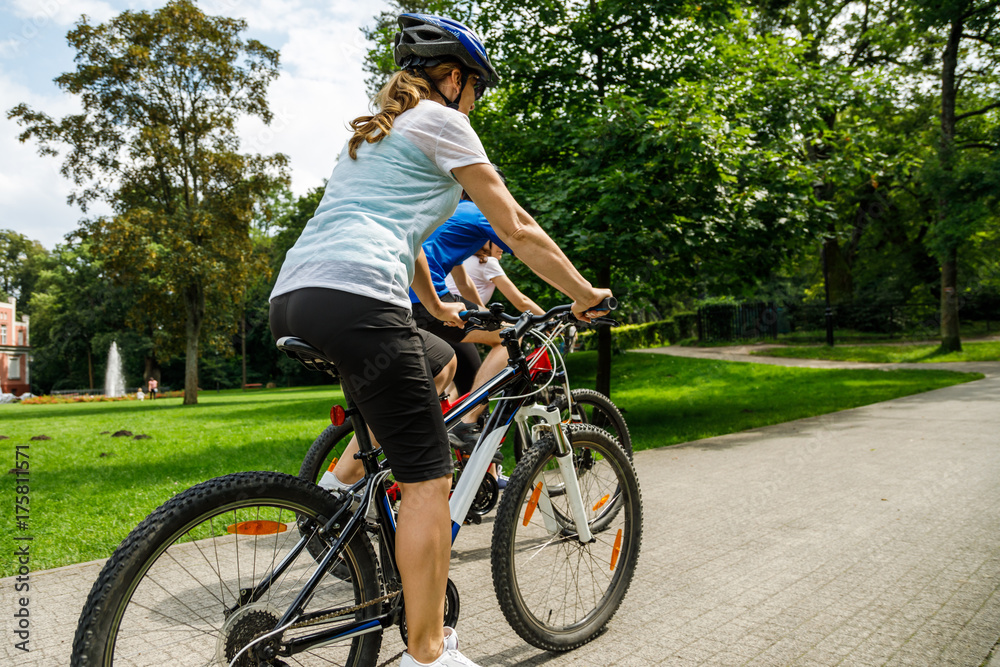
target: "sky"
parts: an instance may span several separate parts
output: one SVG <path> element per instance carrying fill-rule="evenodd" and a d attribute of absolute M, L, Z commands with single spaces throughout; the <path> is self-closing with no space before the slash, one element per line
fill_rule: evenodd
<path fill-rule="evenodd" d="M 327 178 L 348 135 L 347 122 L 369 111 L 362 64 L 368 45 L 360 31 L 386 5 L 385 0 L 201 0 L 199 5 L 205 13 L 246 19 L 249 28 L 244 34 L 280 51 L 282 73 L 269 87 L 269 102 L 275 117 L 269 127 L 253 119 L 241 123 L 242 151 L 266 154 L 281 152 L 289 157 L 293 193 L 302 194 Z M 81 109 L 74 97 L 59 90 L 52 79 L 75 68 L 72 51 L 64 37 L 81 15 L 87 15 L 91 24 L 106 21 L 124 10 L 156 10 L 166 0 L 0 0 L 0 229 L 11 229 L 41 243 L 50 250 L 77 227 L 80 218 L 104 214 L 109 210 L 100 204 L 89 207 L 86 214 L 65 202 L 72 189 L 70 181 L 59 174 L 61 158 L 38 156 L 36 144 L 17 142 L 22 128 L 5 116 L 8 110 L 22 102 L 57 119 Z"/>

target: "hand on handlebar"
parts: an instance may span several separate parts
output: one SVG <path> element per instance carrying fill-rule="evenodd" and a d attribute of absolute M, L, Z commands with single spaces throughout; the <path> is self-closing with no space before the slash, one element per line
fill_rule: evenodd
<path fill-rule="evenodd" d="M 464 327 L 466 322 L 458 315 L 466 309 L 465 304 L 458 302 L 440 302 L 432 315 L 443 322 L 447 326 L 460 327 Z"/>
<path fill-rule="evenodd" d="M 614 299 L 611 290 L 593 288 L 587 296 L 572 303 L 572 313 L 579 320 L 590 323 L 592 319 L 610 312 L 611 308 L 604 307 L 598 309 L 606 299 Z"/>

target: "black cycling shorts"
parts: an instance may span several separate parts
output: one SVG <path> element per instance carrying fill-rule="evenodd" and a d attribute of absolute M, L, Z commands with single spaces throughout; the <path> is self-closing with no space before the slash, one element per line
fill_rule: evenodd
<path fill-rule="evenodd" d="M 433 377 L 455 354 L 446 342 L 417 328 L 409 311 L 375 299 L 327 288 L 304 288 L 273 298 L 270 304 L 270 324 L 273 337 L 295 336 L 304 339 L 334 361 L 345 385 L 386 455 L 396 479 L 404 484 L 427 481 L 452 474 L 453 466 L 447 435 Z"/>

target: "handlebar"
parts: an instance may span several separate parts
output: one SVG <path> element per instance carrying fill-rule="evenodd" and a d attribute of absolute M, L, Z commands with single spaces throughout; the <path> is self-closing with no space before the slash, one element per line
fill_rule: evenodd
<path fill-rule="evenodd" d="M 514 336 L 520 338 L 530 327 L 553 319 L 559 316 L 571 313 L 572 306 L 568 304 L 554 307 L 542 315 L 535 315 L 529 312 L 525 312 L 516 317 L 505 313 L 503 304 L 494 303 L 489 306 L 489 311 L 461 311 L 458 316 L 467 322 L 492 330 L 499 329 L 502 322 L 514 324 Z M 598 304 L 586 310 L 588 311 L 613 311 L 619 306 L 618 300 L 614 297 L 608 297 Z"/>

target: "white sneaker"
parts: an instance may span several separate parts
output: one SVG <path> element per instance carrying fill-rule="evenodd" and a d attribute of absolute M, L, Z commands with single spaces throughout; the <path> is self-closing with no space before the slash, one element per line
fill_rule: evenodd
<path fill-rule="evenodd" d="M 332 494 L 337 495 L 347 492 L 352 486 L 342 483 L 332 471 L 326 471 L 318 483 L 319 486 Z M 352 495 L 350 510 L 353 513 L 360 505 L 363 496 L 362 492 L 358 492 Z M 374 521 L 376 517 L 376 511 L 373 503 L 368 509 L 366 516 L 367 520 Z"/>
<path fill-rule="evenodd" d="M 457 633 L 454 628 L 445 625 L 444 630 L 444 651 L 453 650 L 458 650 L 458 644 Z"/>
<path fill-rule="evenodd" d="M 480 667 L 456 650 L 446 650 L 441 656 L 431 663 L 423 663 L 416 661 L 409 653 L 404 653 L 399 667 Z"/>
<path fill-rule="evenodd" d="M 445 626 L 444 631 L 444 653 L 435 661 L 428 664 L 419 662 L 412 658 L 408 653 L 404 653 L 399 667 L 480 667 L 467 658 L 458 651 L 458 642 L 457 633 L 453 628 Z"/>

